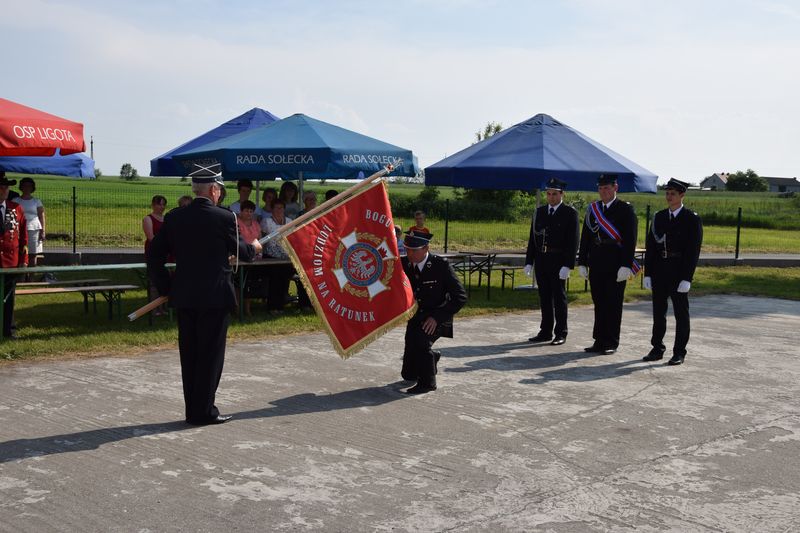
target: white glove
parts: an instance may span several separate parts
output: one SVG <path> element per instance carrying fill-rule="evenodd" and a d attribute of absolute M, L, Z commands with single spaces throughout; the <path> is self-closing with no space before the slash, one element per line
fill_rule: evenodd
<path fill-rule="evenodd" d="M 617 273 L 616 282 L 624 282 L 628 280 L 632 276 L 632 272 L 630 268 L 626 267 L 620 267 Z"/>
<path fill-rule="evenodd" d="M 679 284 L 677 290 L 678 293 L 688 293 L 690 289 L 691 285 L 691 283 L 690 282 L 686 280 L 682 280 Z"/>
<path fill-rule="evenodd" d="M 524 267 L 524 274 L 529 277 L 531 277 L 532 276 L 533 266 L 529 264 L 526 264 Z"/>
<path fill-rule="evenodd" d="M 644 289 L 648 290 L 652 290 L 652 281 L 650 276 L 645 276 L 643 279 L 643 285 Z"/>
<path fill-rule="evenodd" d="M 571 269 L 565 266 L 563 266 L 559 271 L 559 277 L 561 280 L 565 280 L 569 278 Z"/>
<path fill-rule="evenodd" d="M 583 265 L 579 265 L 578 267 L 579 275 L 584 279 L 588 279 L 588 275 L 589 275 L 587 267 Z"/>

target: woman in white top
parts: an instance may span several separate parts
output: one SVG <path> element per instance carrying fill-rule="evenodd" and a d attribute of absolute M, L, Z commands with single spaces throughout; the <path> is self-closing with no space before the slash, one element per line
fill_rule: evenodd
<path fill-rule="evenodd" d="M 42 201 L 32 195 L 36 188 L 34 180 L 28 176 L 20 180 L 19 187 L 22 195 L 14 200 L 17 203 L 23 208 L 26 220 L 28 240 L 28 266 L 37 266 L 37 255 L 43 253 L 43 242 L 45 238 L 45 210 Z"/>

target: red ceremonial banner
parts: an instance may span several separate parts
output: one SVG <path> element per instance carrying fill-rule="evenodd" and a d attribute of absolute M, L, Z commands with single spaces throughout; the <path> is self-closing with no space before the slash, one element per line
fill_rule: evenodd
<path fill-rule="evenodd" d="M 371 186 L 325 211 L 282 236 L 283 244 L 300 276 L 317 313 L 322 319 L 336 351 L 345 359 L 400 323 L 408 320 L 417 309 L 410 284 L 403 271 L 399 256 L 392 215 L 385 183 L 379 179 Z"/>

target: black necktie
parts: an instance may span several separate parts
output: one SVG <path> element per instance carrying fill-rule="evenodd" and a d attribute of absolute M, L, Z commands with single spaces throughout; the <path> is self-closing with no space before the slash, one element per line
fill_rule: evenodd
<path fill-rule="evenodd" d="M 670 212 L 670 222 L 674 221 L 675 220 L 675 216 L 674 213 Z"/>
<path fill-rule="evenodd" d="M 602 204 L 602 213 L 605 214 L 607 209 L 607 208 L 606 204 Z"/>
<path fill-rule="evenodd" d="M 550 207 L 549 210 L 549 215 L 552 216 L 554 214 L 555 210 L 553 207 Z"/>

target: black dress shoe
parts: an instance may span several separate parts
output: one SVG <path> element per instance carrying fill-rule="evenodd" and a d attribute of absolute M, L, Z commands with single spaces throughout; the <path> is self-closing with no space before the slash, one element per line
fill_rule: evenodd
<path fill-rule="evenodd" d="M 219 416 L 209 418 L 199 419 L 186 419 L 186 422 L 191 425 L 199 426 L 212 425 L 222 424 L 228 421 L 232 418 L 232 415 L 217 415 Z"/>
<path fill-rule="evenodd" d="M 529 342 L 546 342 L 551 341 L 553 335 L 549 335 L 541 332 L 536 335 L 536 336 L 529 338 Z"/>
<path fill-rule="evenodd" d="M 668 362 L 667 364 L 671 366 L 681 365 L 684 361 L 684 356 L 673 356 Z"/>
<path fill-rule="evenodd" d="M 434 385 L 423 385 L 419 383 L 404 392 L 407 394 L 423 394 L 429 392 L 434 391 L 438 388 Z"/>
<path fill-rule="evenodd" d="M 608 355 L 613 354 L 616 352 L 616 348 L 601 348 L 603 349 L 599 349 L 597 353 L 604 355 Z"/>
<path fill-rule="evenodd" d="M 564 344 L 566 342 L 566 338 L 564 337 L 555 337 L 553 341 L 550 344 L 555 346 Z"/>
<path fill-rule="evenodd" d="M 595 344 L 592 345 L 592 346 L 584 348 L 584 351 L 588 353 L 600 353 L 602 350 L 602 348 Z"/>
<path fill-rule="evenodd" d="M 660 360 L 663 358 L 664 352 L 657 348 L 653 348 L 642 360 L 648 362 Z"/>

